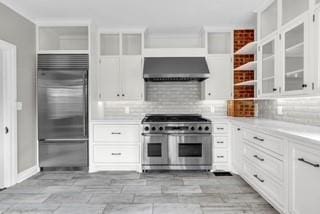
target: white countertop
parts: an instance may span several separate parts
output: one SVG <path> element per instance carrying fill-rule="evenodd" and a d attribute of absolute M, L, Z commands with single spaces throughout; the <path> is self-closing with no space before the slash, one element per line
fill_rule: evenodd
<path fill-rule="evenodd" d="M 247 126 L 249 128 L 257 128 L 261 130 L 265 130 L 269 132 L 273 132 L 274 134 L 281 135 L 285 137 L 291 138 L 295 140 L 306 140 L 312 143 L 320 145 L 320 127 L 316 126 L 312 126 L 292 123 L 284 122 L 280 121 L 263 119 L 253 118 L 229 118 L 229 120 L 233 123 Z"/>
<path fill-rule="evenodd" d="M 89 122 L 94 123 L 98 124 L 96 123 L 109 124 L 123 124 L 134 125 L 141 124 L 142 119 L 140 118 L 105 118 L 101 119 L 94 119 Z"/>

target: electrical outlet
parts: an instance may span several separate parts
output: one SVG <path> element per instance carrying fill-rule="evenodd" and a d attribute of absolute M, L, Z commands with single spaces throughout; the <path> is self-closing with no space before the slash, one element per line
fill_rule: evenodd
<path fill-rule="evenodd" d="M 17 102 L 16 105 L 17 110 L 20 111 L 21 111 L 23 107 L 23 103 L 21 102 Z"/>
<path fill-rule="evenodd" d="M 126 114 L 130 114 L 130 107 L 128 106 L 125 107 L 125 112 Z"/>
<path fill-rule="evenodd" d="M 277 109 L 277 114 L 279 115 L 283 115 L 283 107 L 282 106 L 278 106 Z"/>
<path fill-rule="evenodd" d="M 212 104 L 210 109 L 211 113 L 215 113 L 215 106 L 213 105 Z"/>

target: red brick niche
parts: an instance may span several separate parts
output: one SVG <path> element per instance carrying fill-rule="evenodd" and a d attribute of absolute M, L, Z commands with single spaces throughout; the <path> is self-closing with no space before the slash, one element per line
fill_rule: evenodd
<path fill-rule="evenodd" d="M 236 117 L 254 117 L 255 107 L 253 100 L 233 100 L 228 102 L 228 115 Z M 255 35 L 254 30 L 250 29 L 243 29 L 239 30 L 234 30 L 234 52 L 235 52 L 247 44 L 254 41 Z M 254 97 L 254 86 L 234 86 L 234 99 L 241 99 L 250 98 Z M 234 84 L 235 84 L 247 81 L 254 80 L 254 71 L 234 71 Z M 254 55 L 234 55 L 234 68 L 236 68 L 247 63 L 255 60 Z"/>

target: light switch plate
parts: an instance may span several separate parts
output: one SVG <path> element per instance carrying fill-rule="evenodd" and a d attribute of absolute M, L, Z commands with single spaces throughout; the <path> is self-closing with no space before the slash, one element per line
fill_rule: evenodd
<path fill-rule="evenodd" d="M 282 106 L 278 106 L 277 109 L 277 114 L 279 115 L 283 115 L 283 107 Z"/>
<path fill-rule="evenodd" d="M 21 111 L 23 107 L 23 103 L 21 102 L 17 102 L 16 105 L 17 110 L 20 111 Z"/>

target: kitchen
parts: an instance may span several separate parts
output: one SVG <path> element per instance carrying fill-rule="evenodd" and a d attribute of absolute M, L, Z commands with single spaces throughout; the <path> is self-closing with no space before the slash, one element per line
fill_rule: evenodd
<path fill-rule="evenodd" d="M 320 79 L 319 65 L 320 0 L 267 0 L 219 1 L 199 0 L 150 2 L 146 0 L 124 1 L 66 1 L 60 4 L 56 2 L 33 0 L 23 1 L 1 0 L 0 7 L 1 118 L 0 191 L 0 213 L 274 213 L 315 214 L 320 212 L 320 186 L 317 181 L 320 177 Z"/>

